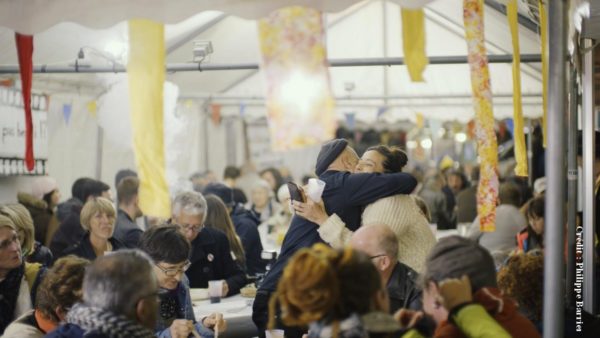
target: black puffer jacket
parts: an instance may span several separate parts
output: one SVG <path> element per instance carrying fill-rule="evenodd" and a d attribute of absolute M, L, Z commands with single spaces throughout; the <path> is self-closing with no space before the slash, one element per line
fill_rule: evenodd
<path fill-rule="evenodd" d="M 58 229 L 54 235 L 50 243 L 50 249 L 54 255 L 54 258 L 57 259 L 64 256 L 64 251 L 69 247 L 79 242 L 86 232 L 82 227 L 80 223 L 80 215 L 82 208 L 81 202 L 77 203 L 79 200 L 72 199 L 60 205 L 59 206 L 59 218 L 62 220 Z"/>
<path fill-rule="evenodd" d="M 231 213 L 231 218 L 235 228 L 235 230 L 241 241 L 245 252 L 247 275 L 254 276 L 258 273 L 265 273 L 266 262 L 261 257 L 263 247 L 258 230 L 259 220 L 251 211 L 244 209 L 242 205 L 237 205 Z"/>

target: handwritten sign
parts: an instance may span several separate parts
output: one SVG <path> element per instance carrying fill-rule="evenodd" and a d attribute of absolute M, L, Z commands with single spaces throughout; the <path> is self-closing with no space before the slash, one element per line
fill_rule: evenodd
<path fill-rule="evenodd" d="M 23 101 L 21 91 L 9 88 L 0 88 L 0 158 L 16 158 L 23 159 L 25 151 L 25 118 L 23 110 Z M 48 135 L 47 120 L 48 100 L 47 96 L 43 95 L 32 94 L 32 106 L 34 153 L 36 160 L 41 159 L 47 159 L 48 149 Z"/>

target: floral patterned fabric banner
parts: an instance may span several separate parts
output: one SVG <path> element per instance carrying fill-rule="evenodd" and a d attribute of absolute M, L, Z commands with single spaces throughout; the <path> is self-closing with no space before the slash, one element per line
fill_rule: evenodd
<path fill-rule="evenodd" d="M 313 9 L 300 7 L 289 7 L 272 12 L 268 17 L 259 21 L 258 25 L 263 64 L 267 87 L 267 106 L 271 143 L 274 150 L 284 150 L 319 144 L 334 137 L 336 126 L 333 97 L 331 93 L 324 33 L 321 13 Z"/>
<path fill-rule="evenodd" d="M 464 0 L 463 14 L 468 48 L 468 59 L 470 67 L 472 89 L 473 93 L 476 125 L 476 135 L 480 160 L 480 179 L 477 192 L 477 209 L 480 220 L 480 231 L 485 232 L 495 232 L 496 205 L 499 185 L 497 170 L 497 142 L 494 130 L 494 122 L 492 104 L 492 96 L 484 34 L 484 0 Z"/>
<path fill-rule="evenodd" d="M 525 143 L 524 128 L 524 124 L 522 111 L 521 88 L 520 63 L 520 53 L 518 25 L 518 7 L 517 0 L 510 0 L 507 7 L 507 15 L 512 38 L 513 52 L 513 61 L 512 65 L 513 81 L 513 119 L 514 123 L 513 134 L 516 165 L 515 172 L 516 176 L 527 177 L 528 173 L 527 151 Z"/>

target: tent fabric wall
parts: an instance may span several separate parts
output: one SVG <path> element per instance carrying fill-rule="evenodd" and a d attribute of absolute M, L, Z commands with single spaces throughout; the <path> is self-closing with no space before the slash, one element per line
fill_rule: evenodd
<path fill-rule="evenodd" d="M 358 121 L 373 122 L 382 106 L 390 106 L 382 121 L 391 122 L 407 119 L 414 121 L 417 113 L 422 113 L 426 119 L 454 119 L 464 122 L 474 117 L 467 65 L 429 65 L 424 73 L 425 83 L 417 84 L 410 82 L 405 66 L 329 68 L 334 96 L 339 97 L 352 96 L 354 100 L 339 100 L 335 111 L 341 121 L 345 113 L 354 112 Z M 228 161 L 226 148 L 227 138 L 224 126 L 205 125 L 204 102 L 209 96 L 226 96 L 249 99 L 210 101 L 221 104 L 223 118 L 236 119 L 236 166 L 244 163 L 240 108 L 244 106 L 244 119 L 253 120 L 265 117 L 264 103 L 259 98 L 264 96 L 263 74 L 253 70 L 194 72 L 167 74 L 167 80 L 179 86 L 180 96 L 177 112 L 186 119 L 184 135 L 187 159 L 177 163 L 178 178 L 186 178 L 191 173 L 209 168 L 220 176 Z M 14 33 L 11 20 L 28 27 L 37 28 L 34 64 L 72 64 L 83 46 L 89 63 L 106 65 L 108 56 L 119 62 L 126 59 L 126 49 L 99 57 L 116 46 L 127 45 L 127 26 L 121 19 L 130 14 L 113 10 L 125 1 L 102 1 L 105 9 L 111 9 L 111 18 L 102 18 L 101 12 L 92 12 L 98 18 L 97 25 L 84 26 L 73 22 L 50 21 L 58 6 L 42 11 L 45 17 L 29 20 L 12 19 L 28 15 L 26 11 L 16 15 L 4 9 L 26 2 L 11 0 L 0 3 L 0 27 L 0 43 L 0 65 L 17 64 L 17 58 L 13 43 Z M 69 195 L 71 182 L 79 176 L 94 177 L 96 173 L 97 123 L 86 111 L 85 104 L 111 87 L 102 74 L 34 74 L 33 91 L 50 93 L 56 121 L 61 122 L 62 102 L 74 104 L 70 127 L 58 123 L 50 131 L 50 174 L 56 176 L 65 196 Z M 384 9 L 380 1 L 294 1 L 266 0 L 262 1 L 220 1 L 221 4 L 241 3 L 284 6 L 288 4 L 319 3 L 329 7 L 326 16 L 328 54 L 330 58 L 355 58 L 382 57 L 384 48 L 383 33 L 387 29 L 387 51 L 389 56 L 402 56 L 401 23 L 399 1 L 389 1 Z M 204 62 L 221 64 L 258 63 L 260 59 L 256 21 L 214 11 L 189 10 L 165 27 L 167 63 L 188 62 L 192 59 L 192 41 L 197 39 L 211 41 L 215 50 Z M 462 19 L 462 0 L 437 0 L 429 3 L 425 9 L 426 50 L 428 56 L 466 55 Z M 492 64 L 490 68 L 494 101 L 495 118 L 512 117 L 512 81 L 509 64 Z M 521 73 L 525 117 L 541 117 L 541 64 L 523 64 Z M 486 46 L 490 54 L 511 54 L 510 36 L 505 16 L 486 7 Z M 115 147 L 105 132 L 102 157 L 101 179 L 112 185 L 116 171 L 123 168 L 134 168 L 132 150 Z M 318 150 L 311 148 L 301 152 L 281 155 L 296 177 L 312 171 L 314 164 L 297 158 L 314 158 Z M 522 53 L 538 54 L 540 41 L 536 33 L 525 29 L 519 29 Z M 54 3 L 72 4 L 62 15 L 89 17 L 90 13 L 81 13 L 84 5 L 101 3 L 97 1 L 58 0 Z M 174 14 L 170 3 L 163 12 L 165 18 Z M 356 88 L 350 92 L 345 89 L 346 82 L 353 82 Z M 30 1 L 31 10 L 43 2 Z M 383 69 L 387 67 L 388 81 L 384 83 Z M 392 98 L 382 99 L 386 87 Z M 373 99 L 355 99 L 368 96 Z M 4 79 L 12 75 L 0 75 Z M 197 4 L 207 1 L 192 1 Z"/>
<path fill-rule="evenodd" d="M 421 112 L 427 118 L 456 117 L 461 121 L 468 121 L 473 115 L 470 99 L 453 100 L 452 104 L 430 98 L 451 95 L 467 97 L 471 95 L 467 65 L 429 65 L 424 73 L 425 83 L 411 83 L 405 66 L 329 68 L 335 97 L 354 96 L 382 97 L 386 86 L 391 96 L 410 96 L 408 100 L 354 100 L 350 102 L 338 102 L 338 116 L 343 119 L 343 113 L 356 109 L 358 118 L 368 121 L 376 114 L 378 108 L 387 104 L 399 106 L 390 108 L 389 119 L 414 119 L 414 113 Z M 219 13 L 203 12 L 177 24 L 166 26 L 167 62 L 190 62 L 192 57 L 191 41 L 197 39 L 213 42 L 214 52 L 203 62 L 224 64 L 257 63 L 260 58 L 257 37 L 256 21 L 230 16 L 211 24 Z M 402 56 L 402 45 L 400 8 L 395 2 L 388 2 L 385 12 L 379 0 L 360 3 L 344 10 L 326 15 L 328 54 L 330 58 L 383 57 L 383 14 L 387 19 L 387 48 L 389 56 Z M 115 46 L 126 45 L 127 27 L 122 22 L 108 29 L 95 30 L 72 23 L 60 23 L 36 36 L 36 50 L 33 61 L 37 64 L 72 64 L 82 46 L 88 46 L 102 52 Z M 229 95 L 239 97 L 262 97 L 264 93 L 264 76 L 258 71 L 231 71 L 193 72 L 167 74 L 167 79 L 179 86 L 181 97 L 199 95 Z M 431 2 L 425 9 L 426 50 L 428 56 L 466 55 L 462 22 L 462 2 L 458 0 L 445 0 Z M 64 85 L 64 91 L 100 93 L 108 88 L 95 74 L 35 74 L 33 88 L 47 88 L 50 93 L 55 87 Z M 504 15 L 486 7 L 486 46 L 490 54 L 511 54 L 509 30 Z M 524 96 L 541 95 L 541 64 L 522 64 L 522 88 Z M 512 94 L 512 80 L 509 64 L 492 64 L 491 69 L 492 89 L 495 95 Z M 0 28 L 0 64 L 16 64 L 16 55 L 12 41 L 14 33 L 10 30 Z M 539 37 L 527 29 L 519 29 L 522 53 L 539 53 Z M 541 99 L 529 98 L 524 103 L 524 114 L 528 117 L 541 116 Z M 512 115 L 512 107 L 495 98 L 495 109 L 498 119 Z M 108 62 L 95 53 L 85 49 L 94 64 Z M 264 110 L 249 107 L 247 116 L 264 117 Z M 355 88 L 351 93 L 345 90 L 346 82 L 354 82 Z M 388 80 L 384 85 L 384 68 L 387 68 Z M 438 106 L 453 107 L 451 112 Z M 232 102 L 238 106 L 243 100 Z"/>

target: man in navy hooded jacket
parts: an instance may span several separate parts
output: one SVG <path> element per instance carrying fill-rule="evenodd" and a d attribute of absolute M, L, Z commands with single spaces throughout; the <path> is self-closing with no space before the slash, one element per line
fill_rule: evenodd
<path fill-rule="evenodd" d="M 417 185 L 416 179 L 410 175 L 405 173 L 382 174 L 376 173 L 369 173 L 351 174 L 358 161 L 358 157 L 355 151 L 342 139 L 335 139 L 324 144 L 318 154 L 315 172 L 326 184 L 322 197 L 328 214 L 336 213 L 345 223 L 350 230 L 354 231 L 360 226 L 362 210 L 367 205 L 381 198 L 397 194 L 410 194 Z M 298 250 L 322 241 L 317 231 L 318 225 L 298 216 L 294 216 L 288 231 L 284 239 L 280 255 L 272 269 L 268 272 L 258 290 L 253 307 L 253 320 L 257 327 L 263 337 L 268 319 L 268 302 L 271 294 L 276 290 L 279 279 L 288 260 Z M 301 332 L 286 330 L 286 338 L 301 337 Z"/>

